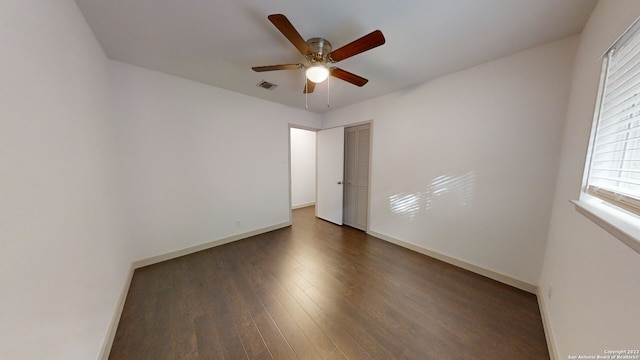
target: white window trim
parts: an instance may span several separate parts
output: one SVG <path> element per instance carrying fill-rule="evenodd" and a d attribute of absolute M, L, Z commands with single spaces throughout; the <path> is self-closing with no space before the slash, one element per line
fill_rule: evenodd
<path fill-rule="evenodd" d="M 598 198 L 582 193 L 580 199 L 570 201 L 574 204 L 577 211 L 625 244 L 640 254 L 640 221 L 635 214 L 628 213 Z"/>
<path fill-rule="evenodd" d="M 615 42 L 603 55 L 603 64 L 592 125 L 591 136 L 584 169 L 583 180 L 579 200 L 571 200 L 577 211 L 612 235 L 635 251 L 640 253 L 640 216 L 617 206 L 600 198 L 591 195 L 587 193 L 587 180 L 589 173 L 593 142 L 594 130 L 597 126 L 597 122 L 600 116 L 604 85 L 609 51 L 617 45 L 624 41 L 636 31 L 639 31 L 640 21 L 636 20 Z"/>

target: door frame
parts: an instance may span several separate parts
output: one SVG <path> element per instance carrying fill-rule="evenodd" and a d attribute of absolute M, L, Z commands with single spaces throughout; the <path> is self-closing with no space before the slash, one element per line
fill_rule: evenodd
<path fill-rule="evenodd" d="M 369 163 L 368 195 L 366 233 L 370 232 L 371 197 L 373 160 L 374 152 L 373 154 L 374 128 L 374 119 L 367 120 L 339 125 L 328 128 L 318 128 L 301 125 L 290 123 L 289 122 L 287 130 L 288 152 L 288 176 L 289 180 L 288 187 L 288 195 L 289 199 L 288 203 L 289 209 L 289 224 L 292 224 L 292 212 L 291 179 L 291 128 L 294 128 L 316 132 L 323 130 L 327 130 L 336 127 L 342 127 L 347 128 L 366 124 L 370 124 Z M 317 171 L 316 173 L 316 193 L 317 191 Z M 317 201 L 317 195 L 316 197 L 316 203 Z"/>

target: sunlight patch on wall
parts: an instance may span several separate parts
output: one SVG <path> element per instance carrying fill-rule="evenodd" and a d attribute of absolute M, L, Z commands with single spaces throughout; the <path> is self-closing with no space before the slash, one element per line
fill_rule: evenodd
<path fill-rule="evenodd" d="M 390 210 L 394 213 L 400 215 L 410 221 L 414 220 L 422 212 L 428 212 L 436 214 L 456 213 L 472 207 L 475 188 L 475 172 L 469 172 L 460 176 L 446 175 L 436 177 L 426 189 L 422 191 L 407 193 L 403 192 L 389 196 L 389 202 Z"/>
<path fill-rule="evenodd" d="M 421 196 L 420 191 L 416 193 L 401 193 L 394 195 L 390 196 L 389 202 L 391 211 L 397 214 L 401 214 L 411 220 L 420 212 L 421 204 Z"/>

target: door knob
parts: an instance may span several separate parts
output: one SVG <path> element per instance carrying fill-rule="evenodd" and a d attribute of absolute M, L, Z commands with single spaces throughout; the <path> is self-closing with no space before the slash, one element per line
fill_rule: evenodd
<path fill-rule="evenodd" d="M 343 183 L 342 181 L 338 181 L 337 184 L 340 185 Z"/>

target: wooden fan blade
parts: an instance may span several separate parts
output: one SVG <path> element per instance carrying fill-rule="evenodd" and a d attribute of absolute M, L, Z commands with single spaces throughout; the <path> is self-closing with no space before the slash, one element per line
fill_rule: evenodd
<path fill-rule="evenodd" d="M 311 81 L 312 80 L 307 79 L 305 89 L 304 87 L 303 93 L 305 94 L 309 93 L 313 93 L 316 85 L 317 84 Z"/>
<path fill-rule="evenodd" d="M 268 16 L 268 18 L 285 37 L 298 49 L 298 51 L 304 55 L 311 55 L 312 51 L 305 41 L 286 17 L 285 15 L 281 14 L 273 14 Z"/>
<path fill-rule="evenodd" d="M 331 69 L 330 75 L 353 84 L 360 87 L 364 86 L 369 80 L 339 68 L 333 68 Z"/>
<path fill-rule="evenodd" d="M 278 70 L 282 70 L 299 69 L 303 67 L 303 65 L 301 64 L 285 64 L 283 65 L 276 65 L 262 66 L 252 67 L 253 70 L 257 72 L 273 71 Z"/>
<path fill-rule="evenodd" d="M 384 44 L 385 40 L 384 36 L 380 30 L 376 30 L 328 54 L 329 61 L 333 62 L 337 62 L 374 48 Z"/>

